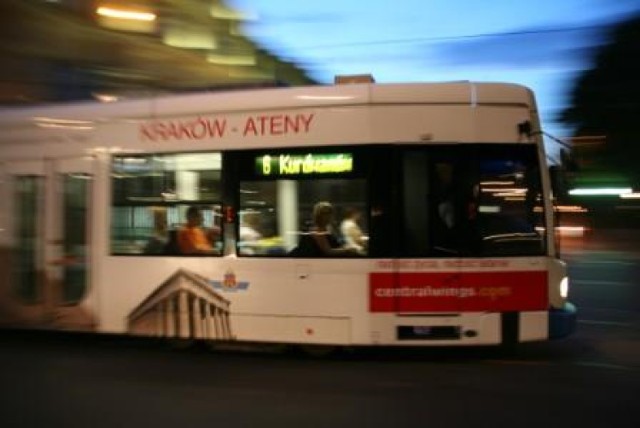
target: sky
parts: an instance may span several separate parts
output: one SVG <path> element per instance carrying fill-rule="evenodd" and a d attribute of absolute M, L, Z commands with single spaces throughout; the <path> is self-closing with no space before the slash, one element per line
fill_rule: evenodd
<path fill-rule="evenodd" d="M 321 83 L 332 83 L 336 74 L 372 74 L 377 83 L 468 80 L 475 81 L 500 81 L 524 84 L 535 91 L 544 131 L 561 138 L 570 136 L 572 130 L 557 122 L 557 115 L 568 103 L 568 96 L 576 77 L 583 71 L 591 67 L 596 49 L 607 42 L 608 26 L 640 11 L 640 0 L 327 0 L 229 0 L 229 4 L 245 13 L 249 19 L 244 26 L 245 32 L 259 44 L 274 54 L 297 64 Z M 546 144 L 553 157 L 558 148 L 550 139 Z"/>

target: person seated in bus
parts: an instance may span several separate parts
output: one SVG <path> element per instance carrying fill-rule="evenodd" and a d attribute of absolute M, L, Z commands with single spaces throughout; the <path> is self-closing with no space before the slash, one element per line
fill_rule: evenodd
<path fill-rule="evenodd" d="M 433 238 L 434 248 L 438 253 L 452 255 L 461 255 L 478 254 L 481 240 L 478 235 L 478 227 L 477 223 L 479 188 L 477 180 L 469 170 L 463 168 L 456 173 L 455 184 L 453 179 L 454 169 L 450 163 L 437 163 L 436 168 L 437 176 L 433 186 L 436 194 L 437 208 L 437 220 L 433 230 Z"/>
<path fill-rule="evenodd" d="M 178 231 L 178 246 L 182 254 L 216 254 L 218 253 L 214 246 L 214 238 L 213 233 L 206 234 L 202 226 L 203 220 L 203 216 L 200 208 L 196 206 L 190 206 L 186 214 L 187 224 Z"/>
<path fill-rule="evenodd" d="M 435 175 L 432 184 L 433 199 L 435 203 L 434 207 L 435 211 L 432 233 L 432 238 L 433 248 L 439 253 L 452 254 L 458 254 L 458 247 L 456 238 L 457 226 L 457 202 L 454 189 L 453 176 L 453 165 L 449 162 L 440 162 L 435 164 Z"/>
<path fill-rule="evenodd" d="M 340 227 L 340 232 L 344 241 L 344 246 L 347 248 L 352 248 L 361 254 L 365 254 L 367 246 L 367 237 L 363 232 L 359 224 L 362 216 L 361 212 L 355 208 L 350 207 L 345 210 L 345 217 L 342 221 Z"/>
<path fill-rule="evenodd" d="M 260 220 L 259 216 L 260 214 L 256 212 L 245 212 L 241 214 L 241 222 L 239 230 L 239 245 L 241 254 L 251 255 L 256 253 L 260 239 L 262 239 L 262 234 L 258 232 Z"/>
<path fill-rule="evenodd" d="M 333 233 L 331 225 L 333 221 L 334 213 L 333 206 L 328 202 L 318 202 L 313 209 L 313 225 L 309 233 L 303 234 L 298 245 L 292 254 L 306 257 L 329 256 L 341 256 L 358 255 L 357 249 L 351 248 L 343 247 Z"/>

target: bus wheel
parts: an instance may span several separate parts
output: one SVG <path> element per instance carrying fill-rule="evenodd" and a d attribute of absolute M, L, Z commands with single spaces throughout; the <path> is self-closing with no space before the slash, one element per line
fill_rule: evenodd
<path fill-rule="evenodd" d="M 297 348 L 306 356 L 314 358 L 325 358 L 333 355 L 337 353 L 339 348 L 335 346 L 329 345 L 299 345 Z"/>
<path fill-rule="evenodd" d="M 196 342 L 194 339 L 174 338 L 166 338 L 166 342 L 169 348 L 175 350 L 185 350 L 194 347 Z"/>
<path fill-rule="evenodd" d="M 502 338 L 500 348 L 505 354 L 513 354 L 516 352 L 519 342 L 519 314 L 516 312 L 506 312 L 501 314 L 501 334 Z"/>

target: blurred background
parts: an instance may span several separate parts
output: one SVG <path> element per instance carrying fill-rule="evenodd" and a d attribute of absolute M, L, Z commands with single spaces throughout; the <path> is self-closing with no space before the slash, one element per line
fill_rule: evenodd
<path fill-rule="evenodd" d="M 491 0 L 435 0 L 294 2 L 281 0 L 3 0 L 0 5 L 0 110 L 35 104 L 88 100 L 107 102 L 172 93 L 333 83 L 335 74 L 372 74 L 378 83 L 463 80 L 516 82 L 531 87 L 537 95 L 550 162 L 566 170 L 564 191 L 558 195 L 561 221 L 567 234 L 581 236 L 595 227 L 640 227 L 640 170 L 635 163 L 640 155 L 640 130 L 634 126 L 640 117 L 640 3 L 636 0 Z"/>

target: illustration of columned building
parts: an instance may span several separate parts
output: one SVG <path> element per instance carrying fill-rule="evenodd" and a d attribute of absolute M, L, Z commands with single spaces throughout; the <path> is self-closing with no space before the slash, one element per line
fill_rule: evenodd
<path fill-rule="evenodd" d="M 179 269 L 165 281 L 128 315 L 128 331 L 133 334 L 150 336 L 222 340 L 233 340 L 229 316 L 229 301 L 213 290 L 207 279 L 183 269 Z"/>

